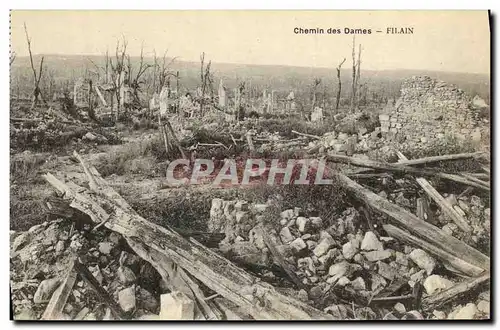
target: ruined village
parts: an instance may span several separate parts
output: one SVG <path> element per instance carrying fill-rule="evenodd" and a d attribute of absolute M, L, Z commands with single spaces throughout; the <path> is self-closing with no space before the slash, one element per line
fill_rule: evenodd
<path fill-rule="evenodd" d="M 466 91 L 452 83 L 424 75 L 406 76 L 392 94 L 380 91 L 364 77 L 362 45 L 353 38 L 352 53 L 340 59 L 330 76 L 319 76 L 304 83 L 303 88 L 275 88 L 244 77 L 230 78 L 219 76 L 207 54 L 201 52 L 196 77 L 189 86 L 183 69 L 173 69 L 176 59 L 170 55 L 130 57 L 125 36 L 103 58 L 85 61 L 86 70 L 62 80 L 46 68 L 50 60 L 32 54 L 37 45 L 24 25 L 30 56 L 24 59 L 11 55 L 10 161 L 10 281 L 12 314 L 15 320 L 409 320 L 490 319 L 490 99 Z M 312 159 L 327 161 L 324 177 L 333 180 L 329 185 L 266 185 L 266 172 L 246 185 L 236 184 L 215 188 L 208 182 L 178 186 L 166 180 L 168 165 L 177 160 L 211 159 L 219 170 L 228 158 L 243 162 L 249 158 L 269 160 Z M 176 176 L 188 176 L 192 168 L 181 166 Z"/>

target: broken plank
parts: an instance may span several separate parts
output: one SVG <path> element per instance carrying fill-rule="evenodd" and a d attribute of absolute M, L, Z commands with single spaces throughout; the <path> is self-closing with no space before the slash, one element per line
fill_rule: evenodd
<path fill-rule="evenodd" d="M 420 186 L 427 194 L 439 207 L 443 212 L 446 215 L 462 230 L 467 233 L 473 231 L 469 225 L 465 219 L 454 209 L 450 202 L 443 197 L 430 183 L 429 181 L 424 178 L 419 177 L 415 179 Z M 398 151 L 397 152 L 398 157 L 403 161 L 407 159 L 405 155 Z"/>
<path fill-rule="evenodd" d="M 68 269 L 68 273 L 61 284 L 56 290 L 53 294 L 41 318 L 43 320 L 57 320 L 62 319 L 62 312 L 76 280 L 77 274 L 74 268 L 74 261 L 71 261 L 70 266 Z"/>
<path fill-rule="evenodd" d="M 374 169 L 400 173 L 417 175 L 421 177 L 436 177 L 463 184 L 468 185 L 487 190 L 490 189 L 472 181 L 468 180 L 461 176 L 428 169 L 412 168 L 414 167 L 399 164 L 385 163 L 364 159 L 339 155 L 329 155 L 325 157 L 329 161 L 336 163 L 340 163 Z"/>
<path fill-rule="evenodd" d="M 389 236 L 396 238 L 405 243 L 421 248 L 434 256 L 450 268 L 450 267 L 457 272 L 470 276 L 476 276 L 483 272 L 483 268 L 478 267 L 449 252 L 442 249 L 422 239 L 408 233 L 390 224 L 387 224 L 382 226 Z M 448 236 L 448 238 L 444 238 L 443 243 L 447 244 L 447 241 L 451 240 L 452 236 Z"/>
<path fill-rule="evenodd" d="M 424 309 L 429 311 L 457 299 L 468 297 L 467 293 L 477 290 L 478 288 L 487 283 L 490 279 L 490 272 L 486 272 L 477 277 L 471 278 L 457 284 L 450 288 L 446 290 L 433 295 L 427 297 L 422 300 L 422 305 Z"/>

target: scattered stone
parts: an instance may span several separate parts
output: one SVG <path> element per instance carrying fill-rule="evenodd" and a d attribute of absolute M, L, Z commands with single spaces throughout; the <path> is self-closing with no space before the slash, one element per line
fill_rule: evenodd
<path fill-rule="evenodd" d="M 342 261 L 342 262 L 330 266 L 329 270 L 329 274 L 331 277 L 327 280 L 330 284 L 334 283 L 348 272 L 350 264 L 346 261 Z"/>
<path fill-rule="evenodd" d="M 344 276 L 343 276 L 337 281 L 336 285 L 341 286 L 342 286 L 342 287 L 347 285 L 351 282 L 348 277 Z"/>
<path fill-rule="evenodd" d="M 379 250 L 375 251 L 372 251 L 363 253 L 364 256 L 368 261 L 373 262 L 374 262 L 387 259 L 391 257 L 392 255 L 392 251 L 388 250 Z"/>
<path fill-rule="evenodd" d="M 402 314 L 406 313 L 406 309 L 404 305 L 401 303 L 399 302 L 394 305 L 394 310 L 399 313 Z"/>
<path fill-rule="evenodd" d="M 361 249 L 365 251 L 379 250 L 383 250 L 383 244 L 379 241 L 377 237 L 373 232 L 369 231 L 367 232 L 366 232 L 361 244 Z"/>
<path fill-rule="evenodd" d="M 345 259 L 349 260 L 353 258 L 356 253 L 358 252 L 358 248 L 356 246 L 353 242 L 354 241 L 350 241 L 346 243 L 345 243 L 342 248 L 342 253 Z"/>
<path fill-rule="evenodd" d="M 109 255 L 113 247 L 112 243 L 108 242 L 100 242 L 99 244 L 99 248 L 98 248 L 100 253 L 107 255 Z"/>
<path fill-rule="evenodd" d="M 310 289 L 308 297 L 310 298 L 308 299 L 315 300 L 313 301 L 320 299 L 323 294 L 323 291 L 321 287 L 319 286 L 314 286 L 314 287 Z"/>
<path fill-rule="evenodd" d="M 287 227 L 283 227 L 280 232 L 280 237 L 283 243 L 288 243 L 294 240 L 294 236 L 291 233 L 289 228 Z"/>
<path fill-rule="evenodd" d="M 433 314 L 437 319 L 441 320 L 446 319 L 446 313 L 442 312 L 444 311 L 435 310 L 434 309 Z"/>
<path fill-rule="evenodd" d="M 133 271 L 129 268 L 125 266 L 120 266 L 117 271 L 117 275 L 119 280 L 123 285 L 127 286 L 132 283 L 136 282 L 136 276 Z"/>
<path fill-rule="evenodd" d="M 407 255 L 398 251 L 395 252 L 396 261 L 397 263 L 402 265 L 404 266 L 408 266 L 409 262 Z"/>
<path fill-rule="evenodd" d="M 23 232 L 14 239 L 12 246 L 12 251 L 14 251 L 14 252 L 20 249 L 25 246 L 28 242 L 29 237 L 29 233 L 27 232 Z"/>
<path fill-rule="evenodd" d="M 297 298 L 301 301 L 306 302 L 308 301 L 308 294 L 306 290 L 302 289 L 298 292 L 298 294 Z"/>
<path fill-rule="evenodd" d="M 477 308 L 480 312 L 485 314 L 488 315 L 490 314 L 490 302 L 488 301 L 482 300 L 477 304 Z"/>
<path fill-rule="evenodd" d="M 453 286 L 454 284 L 453 282 L 442 277 L 438 275 L 432 275 L 428 277 L 424 281 L 423 285 L 427 293 L 427 294 L 431 295 L 440 290 L 445 290 Z"/>
<path fill-rule="evenodd" d="M 118 301 L 120 306 L 124 312 L 129 312 L 135 309 L 136 305 L 135 288 L 136 287 L 132 286 L 119 291 L 118 296 Z"/>
<path fill-rule="evenodd" d="M 393 268 L 389 265 L 381 261 L 379 261 L 377 262 L 378 268 L 378 273 L 386 279 L 391 280 L 391 281 L 395 279 L 396 273 L 395 269 Z"/>
<path fill-rule="evenodd" d="M 14 319 L 17 320 L 36 320 L 37 318 L 37 316 L 35 312 L 30 308 L 24 307 L 19 314 L 15 315 Z"/>
<path fill-rule="evenodd" d="M 378 291 L 378 290 L 387 286 L 387 282 L 384 277 L 380 276 L 379 274 L 373 273 L 371 277 L 371 290 L 374 291 Z"/>
<path fill-rule="evenodd" d="M 54 291 L 56 290 L 60 283 L 60 279 L 58 278 L 50 278 L 52 279 L 47 279 L 41 282 L 37 290 L 34 295 L 33 299 L 34 303 L 39 304 L 44 303 L 49 301 Z"/>
<path fill-rule="evenodd" d="M 304 217 L 297 217 L 296 221 L 296 225 L 298 229 L 301 233 L 304 233 L 307 229 L 309 221 L 309 219 Z"/>
<path fill-rule="evenodd" d="M 353 289 L 358 290 L 364 290 L 366 289 L 366 285 L 364 279 L 361 277 L 357 277 L 355 280 L 351 281 L 351 286 L 352 284 Z"/>
<path fill-rule="evenodd" d="M 452 315 L 452 319 L 473 319 L 477 312 L 477 308 L 475 304 L 473 303 L 468 303 L 465 307 L 461 307 L 459 310 L 458 307 L 456 312 L 452 314 L 451 314 L 447 317 L 450 318 L 450 315 Z"/>
<path fill-rule="evenodd" d="M 312 226 L 313 227 L 317 229 L 322 228 L 323 226 L 323 220 L 319 217 L 310 217 L 309 219 Z"/>
<path fill-rule="evenodd" d="M 436 265 L 434 258 L 433 258 L 423 250 L 421 249 L 415 249 L 409 254 L 410 259 L 422 269 L 426 271 L 428 275 L 430 275 L 434 269 Z"/>
<path fill-rule="evenodd" d="M 307 242 L 306 240 L 307 248 L 312 251 L 317 247 L 318 243 L 312 240 L 308 240 Z"/>
<path fill-rule="evenodd" d="M 61 241 L 58 241 L 55 247 L 55 252 L 58 254 L 64 251 L 65 247 L 65 244 L 63 240 L 59 240 Z"/>
<path fill-rule="evenodd" d="M 294 218 L 294 211 L 293 209 L 289 209 L 284 211 L 280 213 L 281 218 L 289 220 L 293 218 Z"/>
<path fill-rule="evenodd" d="M 403 320 L 423 320 L 424 318 L 421 313 L 415 310 L 413 310 L 408 312 L 400 319 Z"/>
<path fill-rule="evenodd" d="M 336 243 L 330 234 L 329 235 L 326 231 L 321 234 L 323 237 L 320 241 L 316 247 L 313 252 L 315 256 L 320 257 L 324 255 L 328 250 L 336 244 Z"/>
<path fill-rule="evenodd" d="M 304 242 L 302 238 L 298 238 L 296 239 L 290 243 L 290 245 L 295 253 L 298 253 L 307 248 L 307 246 L 305 242 Z"/>
<path fill-rule="evenodd" d="M 331 264 L 340 253 L 338 249 L 334 248 L 335 249 L 330 249 L 326 254 L 318 258 L 318 261 L 325 267 L 329 267 Z"/>

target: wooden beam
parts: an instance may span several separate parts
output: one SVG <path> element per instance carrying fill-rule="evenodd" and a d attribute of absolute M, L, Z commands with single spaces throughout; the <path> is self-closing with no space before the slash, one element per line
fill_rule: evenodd
<path fill-rule="evenodd" d="M 350 164 L 351 165 L 380 170 L 395 172 L 400 173 L 417 175 L 421 177 L 427 176 L 432 177 L 436 177 L 463 184 L 468 185 L 487 190 L 489 190 L 489 188 L 472 181 L 468 180 L 461 176 L 447 173 L 440 172 L 435 170 L 423 169 L 415 168 L 405 165 L 386 163 L 340 155 L 329 155 L 325 157 L 329 161 L 336 163 Z"/>
<path fill-rule="evenodd" d="M 74 268 L 74 261 L 72 260 L 68 268 L 68 272 L 63 281 L 53 294 L 41 318 L 43 320 L 58 320 L 62 319 L 62 312 L 76 280 L 77 274 Z"/>
<path fill-rule="evenodd" d="M 337 181 L 342 186 L 360 200 L 369 205 L 372 209 L 387 215 L 390 222 L 407 230 L 414 235 L 443 250 L 481 269 L 486 270 L 490 268 L 490 259 L 482 253 L 459 240 L 444 233 L 441 229 L 423 221 L 402 207 L 394 204 L 383 198 L 352 180 L 343 174 L 335 171 L 330 168 L 332 175 Z"/>
<path fill-rule="evenodd" d="M 450 268 L 456 272 L 470 276 L 477 276 L 483 272 L 483 268 L 477 267 L 476 265 L 472 264 L 453 254 L 426 241 L 392 225 L 387 224 L 382 226 L 389 236 L 396 238 L 404 243 L 419 247 L 433 255 L 444 263 Z M 447 243 L 452 237 L 448 236 L 443 243 Z"/>
<path fill-rule="evenodd" d="M 425 178 L 419 177 L 415 179 L 420 186 L 435 203 L 436 203 L 446 216 L 448 216 L 460 229 L 467 233 L 471 233 L 472 229 L 467 222 L 453 207 L 448 200 L 445 199 Z M 408 160 L 402 152 L 397 151 L 398 157 L 402 160 Z"/>
<path fill-rule="evenodd" d="M 429 311 L 433 309 L 441 306 L 452 301 L 457 300 L 461 298 L 467 298 L 467 301 L 471 301 L 470 300 L 468 293 L 476 290 L 483 285 L 490 281 L 490 272 L 484 272 L 486 273 L 480 275 L 480 276 L 468 279 L 446 290 L 433 295 L 427 297 L 422 300 L 422 305 L 425 310 Z"/>

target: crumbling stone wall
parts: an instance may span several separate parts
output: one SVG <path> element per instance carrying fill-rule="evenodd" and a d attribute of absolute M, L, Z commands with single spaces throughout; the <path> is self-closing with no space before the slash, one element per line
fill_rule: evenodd
<path fill-rule="evenodd" d="M 381 129 L 386 138 L 400 142 L 419 143 L 423 144 L 444 138 L 449 134 L 461 139 L 471 139 L 478 142 L 487 127 L 480 118 L 480 111 L 473 101 L 473 98 L 457 87 L 431 78 L 427 76 L 414 76 L 402 82 L 401 95 L 394 105 L 388 103 L 384 114 L 380 115 Z"/>

